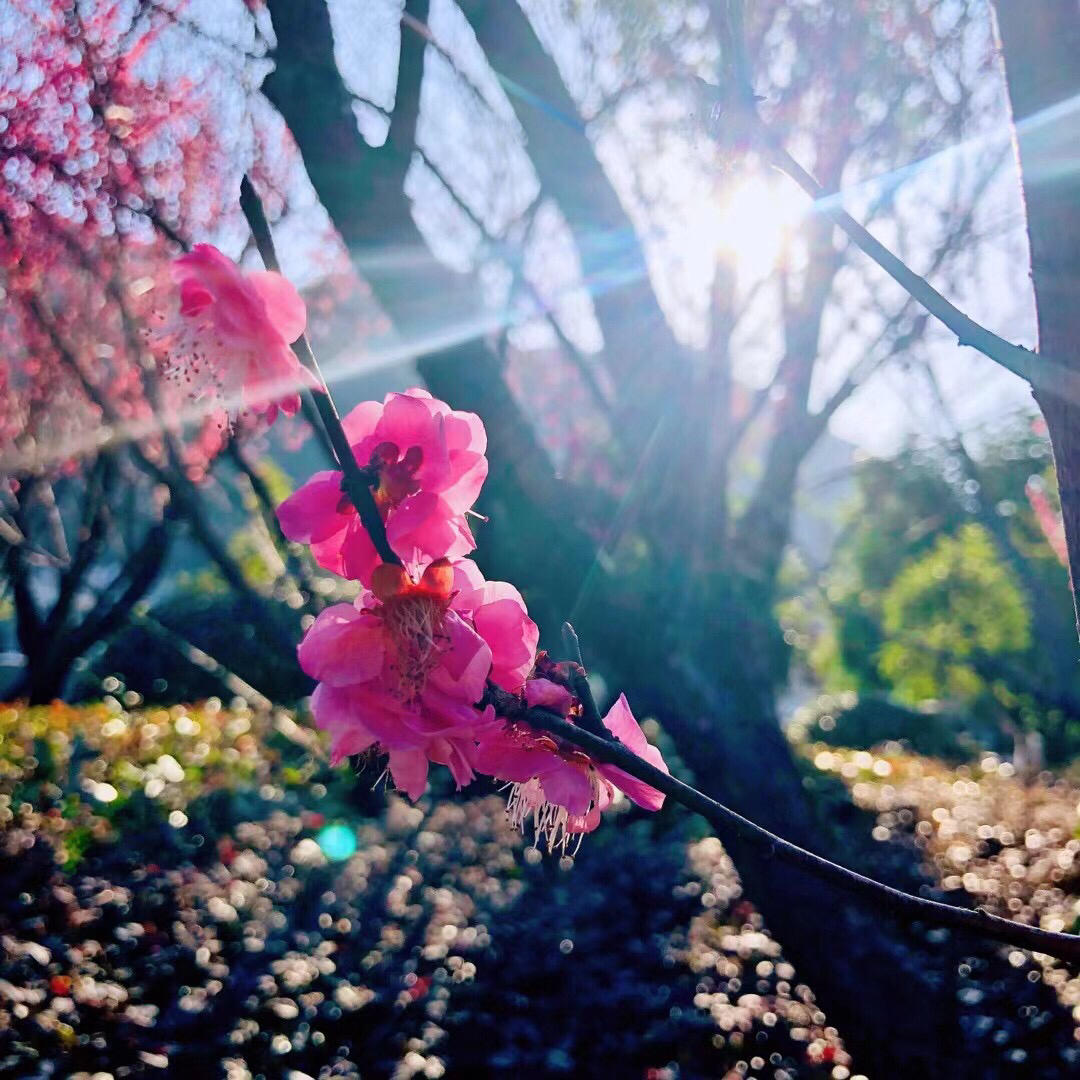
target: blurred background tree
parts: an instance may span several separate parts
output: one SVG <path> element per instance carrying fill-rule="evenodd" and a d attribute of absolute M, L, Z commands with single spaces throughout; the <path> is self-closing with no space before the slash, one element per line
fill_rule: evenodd
<path fill-rule="evenodd" d="M 984 435 L 977 463 L 958 440 L 909 447 L 892 459 L 867 461 L 856 468 L 856 493 L 827 570 L 783 604 L 783 620 L 818 682 L 832 690 L 858 692 L 860 714 L 872 709 L 871 698 L 946 713 L 985 744 L 1017 745 L 1036 771 L 1043 759 L 1060 764 L 1077 756 L 1076 688 L 1071 639 L 1072 614 L 1056 527 L 1053 471 L 1045 465 L 1048 448 L 1039 423 L 1022 413 Z"/>

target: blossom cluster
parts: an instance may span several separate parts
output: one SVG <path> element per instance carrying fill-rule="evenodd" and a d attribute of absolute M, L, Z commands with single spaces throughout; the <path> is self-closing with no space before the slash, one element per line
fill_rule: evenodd
<path fill-rule="evenodd" d="M 164 290 L 145 288 L 167 262 L 176 236 L 221 232 L 235 213 L 237 169 L 241 159 L 265 191 L 286 191 L 303 170 L 293 140 L 284 136 L 284 123 L 268 103 L 251 100 L 265 70 L 267 15 L 229 18 L 243 48 L 198 49 L 204 19 L 185 4 L 73 3 L 64 0 L 0 3 L 0 134 L 3 175 L 0 191 L 0 471 L 15 476 L 74 477 L 87 471 L 103 444 L 112 449 L 131 439 L 140 456 L 171 470 L 178 463 L 193 482 L 203 481 L 224 445 L 222 412 L 185 408 L 186 382 L 163 379 L 145 361 L 143 342 L 136 331 Z M 36 501 L 37 485 L 23 489 L 25 500 Z M 243 125 L 225 120 L 244 114 Z"/>
<path fill-rule="evenodd" d="M 342 422 L 356 461 L 371 479 L 375 504 L 400 565 L 382 562 L 357 510 L 343 493 L 341 472 L 319 472 L 279 507 L 278 517 L 287 538 L 308 544 L 319 565 L 364 586 L 355 603 L 333 605 L 319 614 L 299 646 L 300 664 L 318 683 L 311 702 L 316 725 L 330 733 L 335 760 L 372 751 L 385 754 L 392 783 L 415 800 L 425 791 L 430 762 L 446 766 L 460 788 L 482 773 L 510 784 L 509 815 L 520 828 L 531 820 L 537 840 L 560 850 L 595 827 L 618 789 L 645 809 L 658 810 L 665 798 L 658 790 L 528 725 L 527 709 L 543 708 L 574 723 L 584 709 L 565 670 L 537 650 L 539 633 L 518 590 L 507 582 L 487 581 L 469 555 L 476 547 L 467 517 L 487 475 L 486 432 L 477 415 L 453 410 L 420 388 L 358 405 Z M 621 694 L 601 722 L 626 747 L 659 768 L 665 768 L 660 752 L 650 746 Z M 490 704 L 492 687 L 500 701 L 514 701 L 513 711 Z"/>
<path fill-rule="evenodd" d="M 385 562 L 338 469 L 319 472 L 277 508 L 279 522 L 287 539 L 308 545 L 319 566 L 363 586 L 355 604 L 336 604 L 319 613 L 298 648 L 300 664 L 318 683 L 311 702 L 316 725 L 330 734 L 334 760 L 372 752 L 387 756 L 386 770 L 396 787 L 417 800 L 425 791 L 431 762 L 446 766 L 460 788 L 482 773 L 509 784 L 508 815 L 522 830 L 531 819 L 537 840 L 561 849 L 596 827 L 617 789 L 646 810 L 660 809 L 665 798 L 657 789 L 528 724 L 528 709 L 541 709 L 576 724 L 587 705 L 576 693 L 573 673 L 537 650 L 539 634 L 519 591 L 507 582 L 488 582 L 469 556 L 477 547 L 467 520 L 488 473 L 486 430 L 478 415 L 453 409 L 421 388 L 358 404 L 341 422 L 343 435 L 370 488 L 381 531 L 397 561 Z M 191 397 L 273 421 L 278 412 L 295 413 L 301 388 L 322 389 L 288 346 L 305 331 L 305 303 L 284 277 L 272 272 L 243 272 L 217 249 L 203 243 L 173 262 L 175 291 L 149 338 L 166 370 L 188 383 Z M 621 695 L 600 722 L 622 745 L 659 769 L 667 768 Z"/>

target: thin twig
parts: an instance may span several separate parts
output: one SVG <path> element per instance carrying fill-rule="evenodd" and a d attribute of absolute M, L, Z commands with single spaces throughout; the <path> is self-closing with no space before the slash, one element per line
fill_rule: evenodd
<path fill-rule="evenodd" d="M 371 488 L 376 478 L 371 471 L 362 467 L 356 460 L 324 377 L 305 332 L 292 346 L 301 362 L 317 379 L 323 392 L 312 393 L 305 388 L 300 391 L 314 403 L 336 459 L 343 474 L 342 489 L 354 506 L 382 561 L 401 566 L 401 561 L 390 545 Z M 268 269 L 280 272 L 280 266 L 269 225 L 263 206 L 249 178 L 245 175 L 241 182 L 240 203 L 263 261 Z"/>
<path fill-rule="evenodd" d="M 143 627 L 167 643 L 192 665 L 215 676 L 232 693 L 243 698 L 248 704 L 259 709 L 268 711 L 273 707 L 270 699 L 226 667 L 218 660 L 155 618 L 150 612 L 135 609 L 130 617 L 134 623 Z"/>
<path fill-rule="evenodd" d="M 917 921 L 968 932 L 1071 962 L 1080 962 L 1080 936 L 1050 931 L 996 916 L 981 909 L 967 909 L 912 895 L 855 872 L 781 838 L 687 784 L 643 760 L 615 739 L 597 737 L 548 710 L 533 708 L 520 717 L 537 729 L 544 730 L 583 749 L 594 760 L 614 765 L 704 817 L 722 833 L 735 834 L 781 860 L 847 892 L 871 901 L 874 905 L 906 921 Z"/>
<path fill-rule="evenodd" d="M 728 93 L 723 93 L 724 100 L 770 157 L 772 165 L 786 175 L 815 200 L 818 209 L 846 234 L 850 240 L 892 278 L 914 299 L 958 337 L 958 344 L 972 347 L 1031 384 L 1056 396 L 1080 403 L 1080 374 L 1055 358 L 1023 348 L 1005 340 L 971 318 L 950 302 L 923 277 L 915 272 L 842 208 L 838 194 L 829 192 L 791 156 L 760 116 L 751 81 L 742 31 L 742 0 L 727 0 L 728 23 L 725 36 L 730 52 Z"/>
<path fill-rule="evenodd" d="M 498 121 L 506 123 L 505 119 L 495 109 L 480 86 L 463 70 L 454 57 L 440 42 L 427 24 L 417 18 L 407 11 L 403 11 L 401 17 L 401 25 L 412 31 L 428 43 L 433 50 L 445 61 L 452 71 L 479 104 Z"/>
<path fill-rule="evenodd" d="M 310 575 L 303 561 L 296 555 L 282 529 L 274 510 L 275 502 L 265 481 L 256 468 L 247 458 L 242 448 L 235 439 L 230 439 L 226 449 L 237 469 L 248 480 L 254 499 L 258 505 L 271 547 L 277 557 L 283 557 L 284 566 L 299 585 L 305 586 L 314 598 Z"/>
<path fill-rule="evenodd" d="M 761 131 L 766 140 L 775 166 L 815 199 L 819 209 L 839 227 L 853 243 L 876 263 L 915 300 L 957 336 L 959 345 L 972 347 L 1036 387 L 1073 401 L 1080 401 L 1080 375 L 1057 360 L 1006 341 L 962 312 L 933 287 L 927 280 L 912 270 L 843 209 L 835 196 L 831 196 L 808 171 L 804 169 L 762 124 Z"/>

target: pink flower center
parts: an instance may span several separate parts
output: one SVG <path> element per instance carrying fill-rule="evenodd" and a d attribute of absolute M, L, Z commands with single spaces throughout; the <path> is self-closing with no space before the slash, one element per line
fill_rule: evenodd
<path fill-rule="evenodd" d="M 429 675 L 438 664 L 449 643 L 444 627 L 446 613 L 449 607 L 453 577 L 453 570 L 445 560 L 439 560 L 428 567 L 419 583 L 413 583 L 402 567 L 383 563 L 377 568 L 372 582 L 373 590 L 380 603 L 372 612 L 383 620 L 401 697 L 406 704 L 415 705 L 426 686 Z"/>
<path fill-rule="evenodd" d="M 574 765 L 586 769 L 591 789 L 589 809 L 581 817 L 571 816 L 565 806 L 551 802 L 546 798 L 541 780 L 535 777 L 523 783 L 511 784 L 506 809 L 508 821 L 524 835 L 527 822 L 532 819 L 535 847 L 539 848 L 542 840 L 549 854 L 557 850 L 562 854 L 576 855 L 586 832 L 591 830 L 585 821 L 600 801 L 600 786 L 603 781 L 592 766 L 575 760 Z M 567 850 L 573 841 L 573 851 Z M 587 762 L 585 755 L 578 755 Z"/>
<path fill-rule="evenodd" d="M 384 603 L 378 613 L 385 624 L 393 655 L 393 665 L 402 699 L 407 704 L 416 704 L 425 687 L 431 671 L 438 666 L 441 655 L 449 643 L 449 638 L 442 628 L 447 605 L 435 596 L 420 594 L 405 594 L 393 597 Z"/>
<path fill-rule="evenodd" d="M 372 454 L 371 465 L 377 469 L 380 483 L 374 494 L 378 507 L 384 512 L 420 490 L 420 483 L 415 475 L 423 462 L 423 450 L 417 446 L 409 447 L 403 455 L 396 443 L 387 441 L 378 445 Z"/>

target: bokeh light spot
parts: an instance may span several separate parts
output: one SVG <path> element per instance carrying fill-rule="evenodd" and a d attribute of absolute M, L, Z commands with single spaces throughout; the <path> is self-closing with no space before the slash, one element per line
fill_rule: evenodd
<path fill-rule="evenodd" d="M 316 837 L 316 841 L 323 852 L 329 859 L 336 861 L 342 861 L 352 856 L 357 851 L 357 841 L 354 829 L 342 824 L 331 824 L 322 829 Z"/>

